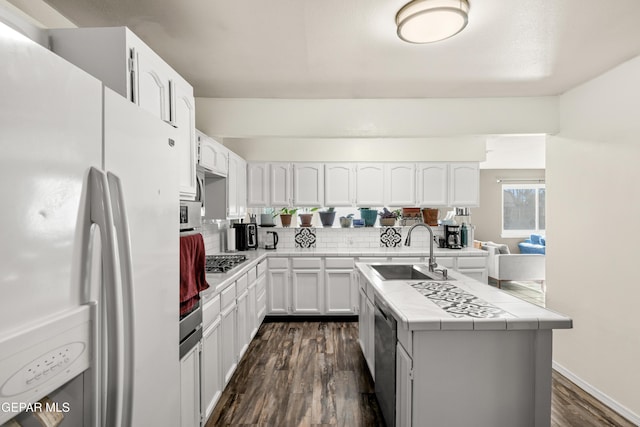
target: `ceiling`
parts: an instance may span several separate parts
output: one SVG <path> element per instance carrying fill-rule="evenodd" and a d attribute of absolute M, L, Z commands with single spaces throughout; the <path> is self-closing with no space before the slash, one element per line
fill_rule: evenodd
<path fill-rule="evenodd" d="M 403 98 L 531 96 L 559 94 L 631 58 L 640 54 L 640 0 L 470 0 L 471 9 L 468 26 L 463 32 L 445 41 L 426 45 L 412 45 L 401 41 L 395 34 L 394 17 L 406 0 L 56 0 L 44 0 L 77 26 L 128 26 L 192 84 L 198 97 L 243 98 Z"/>

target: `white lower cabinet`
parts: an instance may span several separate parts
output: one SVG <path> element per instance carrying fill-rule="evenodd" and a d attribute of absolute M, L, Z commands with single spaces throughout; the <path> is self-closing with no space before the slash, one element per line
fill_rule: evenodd
<path fill-rule="evenodd" d="M 266 274 L 262 274 L 262 275 L 258 277 L 256 287 L 256 298 L 257 328 L 261 324 L 264 319 L 266 315 L 267 308 L 266 299 L 266 286 L 267 278 Z"/>
<path fill-rule="evenodd" d="M 201 366 L 201 404 L 203 420 L 206 421 L 211 414 L 221 394 L 223 388 L 223 384 L 221 376 L 221 343 L 220 339 L 221 335 L 221 321 L 219 316 L 210 327 L 205 330 L 202 341 Z"/>
<path fill-rule="evenodd" d="M 365 289 L 360 288 L 359 293 L 360 304 L 359 315 L 359 336 L 361 348 L 371 376 L 375 380 L 375 307 L 373 303 L 367 296 Z"/>
<path fill-rule="evenodd" d="M 256 283 L 255 281 L 249 284 L 248 290 L 248 294 L 247 315 L 247 334 L 249 343 L 255 335 L 257 331 L 259 325 L 257 321 L 257 302 Z"/>
<path fill-rule="evenodd" d="M 237 307 L 234 300 L 234 303 L 225 308 L 221 314 L 221 368 L 223 383 L 226 385 L 229 381 L 237 365 L 236 342 L 236 315 Z"/>
<path fill-rule="evenodd" d="M 335 269 L 325 269 L 325 300 L 326 314 L 357 314 L 357 308 L 358 306 L 356 289 L 353 269 L 347 269 L 343 270 Z"/>
<path fill-rule="evenodd" d="M 236 340 L 238 360 L 240 360 L 248 348 L 249 340 L 249 332 L 248 311 L 249 306 L 248 289 L 246 289 L 237 297 L 236 324 Z"/>
<path fill-rule="evenodd" d="M 294 314 L 323 314 L 322 293 L 323 295 L 323 281 L 321 265 L 321 259 L 309 259 L 297 258 L 292 261 L 293 266 L 292 273 L 292 293 L 291 312 Z M 312 264 L 312 268 L 296 268 L 296 265 L 307 264 Z"/>
<path fill-rule="evenodd" d="M 412 403 L 413 381 L 413 366 L 412 359 L 402 345 L 398 342 L 396 346 L 396 421 L 395 423 L 396 427 L 412 427 Z"/>
<path fill-rule="evenodd" d="M 269 269 L 268 274 L 267 310 L 269 314 L 289 314 L 289 307 L 290 285 L 288 263 L 288 258 L 273 258 L 268 260 Z"/>
<path fill-rule="evenodd" d="M 200 427 L 200 373 L 200 343 L 197 343 L 180 361 L 180 371 L 181 381 L 180 385 L 181 395 L 180 411 L 181 415 L 181 427 Z"/>

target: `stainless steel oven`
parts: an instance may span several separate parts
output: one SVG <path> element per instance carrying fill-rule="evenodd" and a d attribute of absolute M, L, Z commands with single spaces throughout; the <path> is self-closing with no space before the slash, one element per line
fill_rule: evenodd
<path fill-rule="evenodd" d="M 376 296 L 374 301 L 375 305 L 375 393 L 383 415 L 387 427 L 394 427 L 396 415 L 396 354 L 397 332 L 397 322 L 391 313 L 386 303 Z"/>
<path fill-rule="evenodd" d="M 201 203 L 196 201 L 180 201 L 180 230 L 181 232 L 194 230 L 200 228 L 201 224 Z"/>

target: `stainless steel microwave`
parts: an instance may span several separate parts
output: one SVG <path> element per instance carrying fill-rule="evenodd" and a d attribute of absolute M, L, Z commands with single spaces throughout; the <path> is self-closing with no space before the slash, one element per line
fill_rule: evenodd
<path fill-rule="evenodd" d="M 201 227 L 201 202 L 197 201 L 180 201 L 180 231 L 184 231 L 196 229 Z"/>

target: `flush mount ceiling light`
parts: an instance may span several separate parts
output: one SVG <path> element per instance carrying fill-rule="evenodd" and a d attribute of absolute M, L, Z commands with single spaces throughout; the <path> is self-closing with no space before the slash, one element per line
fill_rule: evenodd
<path fill-rule="evenodd" d="M 397 34 L 403 40 L 412 43 L 429 43 L 446 39 L 458 33 L 464 29 L 468 21 L 469 4 L 467 0 L 413 0 L 401 8 L 396 15 Z"/>

